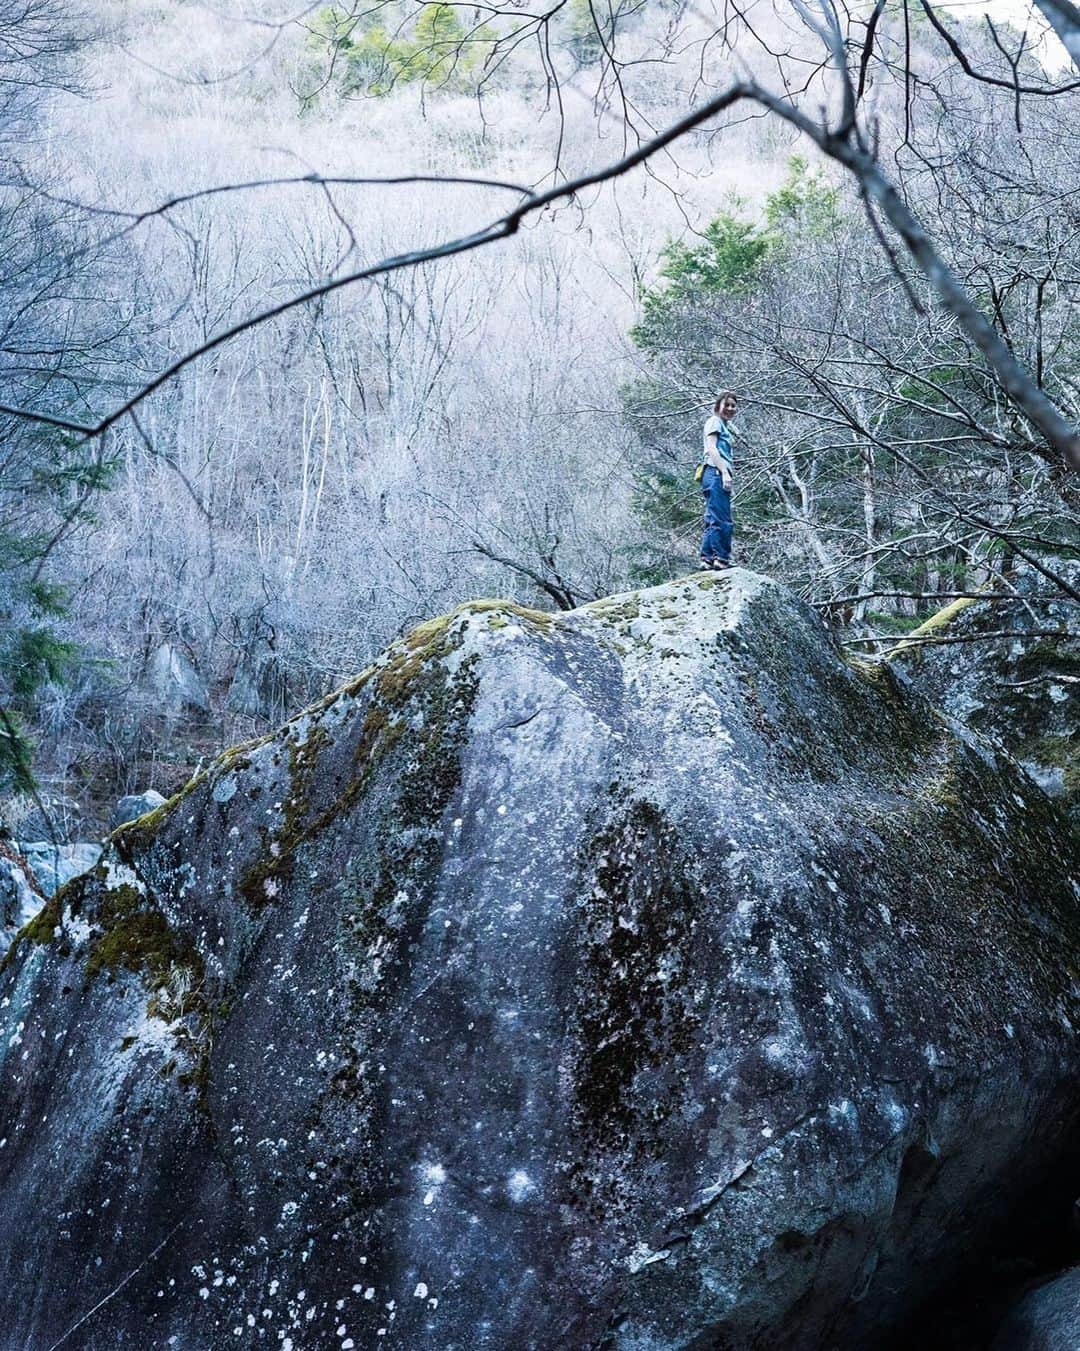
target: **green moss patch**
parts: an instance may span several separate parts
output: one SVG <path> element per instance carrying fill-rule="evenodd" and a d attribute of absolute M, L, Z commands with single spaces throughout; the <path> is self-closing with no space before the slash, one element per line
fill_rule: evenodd
<path fill-rule="evenodd" d="M 209 1061 L 214 1012 L 205 995 L 205 969 L 202 957 L 190 939 L 174 930 L 154 902 L 131 885 L 103 888 L 98 909 L 91 922 L 91 938 L 85 965 L 86 986 L 101 976 L 113 980 L 126 971 L 140 976 L 149 994 L 145 1013 L 172 1026 L 175 1040 L 190 1066 L 178 1081 L 196 1089 L 199 1104 L 204 1111 L 208 1107 Z"/>
<path fill-rule="evenodd" d="M 1062 784 L 1065 795 L 1070 799 L 1080 796 L 1080 733 L 1073 732 L 1068 734 L 1044 735 L 1029 743 L 1022 752 L 1023 757 L 1033 760 L 1039 764 L 1062 770 Z"/>
<path fill-rule="evenodd" d="M 962 597 L 943 607 L 910 631 L 902 641 L 898 643 L 885 654 L 885 660 L 890 660 L 912 648 L 918 648 L 922 644 L 910 640 L 923 638 L 936 634 L 948 627 L 957 616 L 970 607 L 980 603 L 975 597 Z"/>
<path fill-rule="evenodd" d="M 281 803 L 282 819 L 277 828 L 271 831 L 263 829 L 255 862 L 248 868 L 239 884 L 239 892 L 253 913 L 258 913 L 279 894 L 291 875 L 296 849 L 302 838 L 309 833 L 304 824 L 316 766 L 320 753 L 329 742 L 328 734 L 317 722 L 308 727 L 303 740 L 290 740 L 287 744 L 289 763 L 289 788 Z"/>
<path fill-rule="evenodd" d="M 62 931 L 63 897 L 66 887 L 58 890 L 29 921 L 18 930 L 0 964 L 0 975 L 13 965 L 17 954 L 25 944 L 47 945 L 53 942 L 58 932 Z"/>
<path fill-rule="evenodd" d="M 607 622 L 617 624 L 628 624 L 639 618 L 641 613 L 641 600 L 639 592 L 632 592 L 625 596 L 606 598 L 588 604 L 582 607 L 584 611 Z"/>
<path fill-rule="evenodd" d="M 691 574 L 689 578 L 699 589 L 705 590 L 730 587 L 731 579 L 723 573 L 709 573 L 705 574 Z"/>
<path fill-rule="evenodd" d="M 135 972 L 143 972 L 155 979 L 160 979 L 172 964 L 172 935 L 162 914 L 157 910 L 136 912 L 118 919 L 94 945 L 86 963 L 87 976 L 92 976 L 104 971 L 114 975 L 122 968 Z"/>
<path fill-rule="evenodd" d="M 460 629 L 453 620 L 467 613 L 508 610 L 537 624 L 548 619 L 542 612 L 528 612 L 505 601 L 475 602 L 419 626 L 393 646 L 365 680 L 370 694 L 353 755 L 354 769 L 344 789 L 322 810 L 313 810 L 314 769 L 321 753 L 329 744 L 329 736 L 316 721 L 307 728 L 303 742 L 289 742 L 290 789 L 282 805 L 283 820 L 275 830 L 266 832 L 256 860 L 245 874 L 238 889 L 252 912 L 257 912 L 278 895 L 289 880 L 299 846 L 331 826 L 367 792 L 375 775 L 408 731 L 413 754 L 403 772 L 400 792 L 405 799 L 411 797 L 416 780 L 423 780 L 433 803 L 438 796 L 433 760 L 450 755 L 446 743 L 452 739 L 450 727 L 461 717 L 463 705 L 457 695 L 469 680 L 449 677 L 441 662 L 461 643 Z"/>
<path fill-rule="evenodd" d="M 466 603 L 456 609 L 451 615 L 492 613 L 504 617 L 508 615 L 540 630 L 550 628 L 558 619 L 554 613 L 524 606 L 510 600 L 495 598 L 480 598 Z"/>
<path fill-rule="evenodd" d="M 88 980 L 102 973 L 114 977 L 122 970 L 142 975 L 150 991 L 159 992 L 172 982 L 177 969 L 183 969 L 194 985 L 202 985 L 203 965 L 201 957 L 190 940 L 175 933 L 158 907 L 131 884 L 103 889 L 99 908 L 91 923 L 91 938 L 85 969 Z"/>

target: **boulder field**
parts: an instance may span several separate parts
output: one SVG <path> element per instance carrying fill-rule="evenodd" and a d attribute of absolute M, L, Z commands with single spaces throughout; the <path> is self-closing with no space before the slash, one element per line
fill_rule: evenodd
<path fill-rule="evenodd" d="M 63 887 L 13 942 L 0 975 L 0 1319 L 5 1348 L 399 1348 L 459 1351 L 589 1348 L 736 1351 L 881 1347 L 1073 1166 L 1080 1101 L 1080 912 L 1070 876 L 1076 846 L 1065 815 L 1015 764 L 899 684 L 890 667 L 843 660 L 816 616 L 775 582 L 740 570 L 694 577 L 554 615 L 488 600 L 416 628 L 363 673 L 266 739 L 228 751 L 166 804 L 115 831 L 97 868 Z"/>

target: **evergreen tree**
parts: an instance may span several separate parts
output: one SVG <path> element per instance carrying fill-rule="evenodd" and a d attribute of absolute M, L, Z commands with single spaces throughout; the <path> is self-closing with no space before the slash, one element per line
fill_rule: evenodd
<path fill-rule="evenodd" d="M 701 495 L 693 476 L 701 439 L 700 425 L 720 385 L 728 385 L 724 327 L 727 310 L 750 296 L 767 271 L 788 260 L 799 233 L 819 234 L 836 224 L 838 193 L 820 174 L 812 173 L 803 157 L 791 157 L 786 183 L 766 200 L 762 221 L 746 220 L 744 203 L 737 199 L 707 226 L 697 242 L 671 241 L 663 250 L 657 283 L 641 296 L 642 317 L 630 333 L 651 371 L 625 391 L 625 404 L 635 413 L 634 426 L 645 429 L 643 462 L 634 475 L 633 508 L 642 530 L 642 545 L 635 550 L 630 569 L 639 581 L 653 584 L 691 566 L 697 557 L 702 515 Z M 743 527 L 768 518 L 768 493 L 740 487 L 739 512 Z M 686 408 L 688 387 L 698 399 L 695 407 Z"/>
<path fill-rule="evenodd" d="M 85 235 L 75 238 L 70 214 L 29 183 L 22 162 L 35 154 L 39 110 L 52 89 L 73 87 L 78 53 L 87 36 L 75 32 L 73 19 L 59 8 L 42 5 L 10 17 L 18 37 L 0 53 L 0 306 L 0 403 L 85 417 L 86 405 L 77 375 L 93 386 L 94 335 L 88 332 L 95 303 L 79 298 L 92 266 L 93 247 Z M 64 539 L 92 515 L 95 497 L 110 484 L 114 468 L 100 443 L 90 443 L 39 423 L 8 417 L 0 421 L 0 790 L 33 791 L 31 724 L 42 688 L 65 678 L 78 654 L 61 632 L 69 591 L 57 574 L 57 558 Z M 63 383 L 55 374 L 62 361 L 68 368 Z"/>
<path fill-rule="evenodd" d="M 936 593 L 980 586 L 1007 567 L 1012 537 L 1024 548 L 1071 554 L 1068 525 L 1045 463 L 1021 449 L 1026 431 L 1002 404 L 999 387 L 971 354 L 927 287 L 885 258 L 860 205 L 795 156 L 786 180 L 752 220 L 736 202 L 695 241 L 668 244 L 656 283 L 645 295 L 632 337 L 641 354 L 642 374 L 623 394 L 628 421 L 642 443 L 633 499 L 643 539 L 633 564 L 642 580 L 661 580 L 695 564 L 702 509 L 692 470 L 700 455 L 701 426 L 719 388 L 735 388 L 743 405 L 736 423 L 736 557 L 818 598 L 854 597 L 849 617 L 878 631 L 909 627 L 936 604 Z M 1030 335 L 1038 350 L 1050 350 L 1039 327 L 1053 317 L 1062 330 L 1044 378 L 1064 388 L 1073 365 L 1066 312 L 1049 300 L 1033 319 L 1021 272 L 1002 285 L 985 267 L 971 286 L 979 301 L 1017 341 Z M 916 313 L 906 292 L 921 286 Z"/>

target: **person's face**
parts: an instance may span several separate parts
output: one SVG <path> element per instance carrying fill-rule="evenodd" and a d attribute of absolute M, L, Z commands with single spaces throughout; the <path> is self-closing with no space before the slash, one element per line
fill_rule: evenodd
<path fill-rule="evenodd" d="M 728 396 L 722 402 L 720 410 L 720 416 L 726 421 L 734 417 L 737 409 L 737 400 L 732 396 Z"/>

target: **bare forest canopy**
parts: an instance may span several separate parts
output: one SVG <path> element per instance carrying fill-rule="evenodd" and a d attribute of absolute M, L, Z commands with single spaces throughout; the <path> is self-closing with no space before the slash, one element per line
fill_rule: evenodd
<path fill-rule="evenodd" d="M 362 664 L 396 633 L 471 596 L 495 593 L 562 608 L 694 566 L 699 510 L 693 476 L 702 419 L 719 387 L 737 389 L 737 561 L 776 574 L 831 617 L 862 653 L 884 650 L 951 598 L 1009 599 L 1020 567 L 1039 579 L 1026 605 L 1074 598 L 1080 410 L 1080 10 L 1068 0 L 979 7 L 911 0 L 603 1 L 465 5 L 398 0 L 269 8 L 49 0 L 0 0 L 0 139 L 3 161 L 0 604 L 0 738 L 5 820 L 32 809 L 36 771 L 57 802 L 183 779 L 203 750 L 265 726 Z"/>

